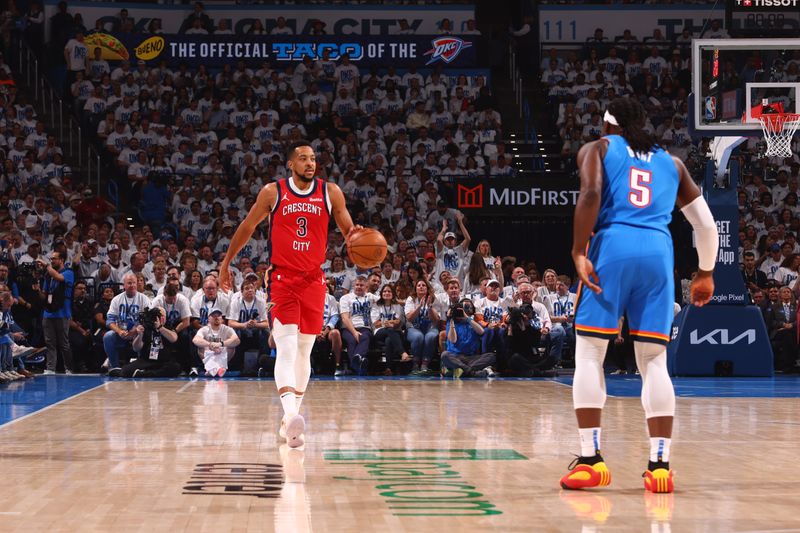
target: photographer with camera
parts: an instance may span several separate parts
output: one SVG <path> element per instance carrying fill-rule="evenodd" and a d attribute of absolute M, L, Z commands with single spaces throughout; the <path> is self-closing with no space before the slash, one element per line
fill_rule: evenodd
<path fill-rule="evenodd" d="M 166 284 L 162 292 L 152 299 L 151 306 L 164 308 L 166 312 L 166 327 L 176 332 L 178 339 L 174 347 L 177 353 L 177 358 L 183 370 L 188 372 L 191 366 L 191 344 L 190 321 L 191 317 L 190 302 L 181 292 L 181 286 L 179 281 L 172 279 Z"/>
<path fill-rule="evenodd" d="M 438 324 L 439 334 L 438 344 L 440 352 L 445 351 L 446 343 L 447 315 L 450 308 L 461 300 L 461 284 L 458 278 L 452 276 L 445 284 L 445 292 L 437 294 L 434 304 L 441 319 Z"/>
<path fill-rule="evenodd" d="M 128 378 L 172 377 L 177 377 L 181 371 L 181 367 L 175 359 L 174 350 L 172 344 L 178 340 L 178 333 L 166 327 L 167 314 L 164 308 L 158 307 L 153 307 L 141 311 L 138 316 L 138 324 L 131 330 L 135 336 L 132 342 L 132 347 L 137 356 L 134 360 L 122 367 L 120 376 Z"/>
<path fill-rule="evenodd" d="M 519 284 L 517 295 L 518 305 L 509 309 L 508 330 L 507 338 L 510 355 L 508 366 L 513 376 L 533 377 L 541 375 L 543 371 L 553 367 L 553 361 L 548 355 L 540 356 L 539 351 L 543 337 L 549 338 L 551 323 L 546 307 L 541 303 L 534 301 L 534 288 L 530 283 L 524 282 Z"/>
<path fill-rule="evenodd" d="M 34 241 L 27 248 L 29 253 L 21 256 L 14 271 L 14 282 L 10 287 L 17 301 L 15 308 L 15 316 L 17 321 L 24 329 L 32 334 L 31 342 L 40 347 L 43 342 L 41 322 L 44 307 L 40 292 L 40 283 L 44 275 L 44 269 L 39 263 L 32 259 L 28 260 L 32 256 L 39 258 L 40 243 Z M 14 292 L 14 285 L 18 288 Z M 23 258 L 27 259 L 21 262 Z"/>
<path fill-rule="evenodd" d="M 42 257 L 37 258 L 37 262 L 44 270 L 44 281 L 40 292 L 43 299 L 45 308 L 42 319 L 42 325 L 47 353 L 45 374 L 55 374 L 59 353 L 63 358 L 65 372 L 70 375 L 74 369 L 71 347 L 69 339 L 70 320 L 72 316 L 72 307 L 74 276 L 72 270 L 65 268 L 64 259 L 59 252 L 53 251 L 49 263 Z"/>
<path fill-rule="evenodd" d="M 94 303 L 87 295 L 87 284 L 79 279 L 74 285 L 73 291 L 72 314 L 70 321 L 69 342 L 73 353 L 75 368 L 79 373 L 96 372 L 99 362 L 94 359 L 92 328 L 92 321 L 94 313 Z"/>
<path fill-rule="evenodd" d="M 454 378 L 458 379 L 463 375 L 470 377 L 494 377 L 495 373 L 491 366 L 495 363 L 495 355 L 491 353 L 480 353 L 481 339 L 485 329 L 473 319 L 475 311 L 472 301 L 466 298 L 450 307 L 447 316 L 447 342 L 446 349 L 441 355 L 443 374 L 446 369 L 452 371 Z"/>

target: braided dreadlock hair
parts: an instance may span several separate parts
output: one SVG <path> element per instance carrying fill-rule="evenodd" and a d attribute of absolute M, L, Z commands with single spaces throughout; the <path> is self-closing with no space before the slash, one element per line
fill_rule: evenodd
<path fill-rule="evenodd" d="M 630 98 L 617 98 L 609 103 L 607 110 L 610 114 L 614 116 L 622 130 L 622 136 L 634 152 L 639 153 L 648 153 L 655 147 L 659 146 L 655 138 L 644 129 L 647 117 L 644 107 L 636 99 Z"/>

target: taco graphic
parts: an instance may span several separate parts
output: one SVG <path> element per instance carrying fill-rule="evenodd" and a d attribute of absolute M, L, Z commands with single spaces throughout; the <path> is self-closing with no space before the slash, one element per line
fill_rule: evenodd
<path fill-rule="evenodd" d="M 111 35 L 99 32 L 93 33 L 85 37 L 85 44 L 89 49 L 89 56 L 93 58 L 94 50 L 98 46 L 102 51 L 101 56 L 103 59 L 117 61 L 129 59 L 129 53 L 125 46 L 117 39 Z"/>

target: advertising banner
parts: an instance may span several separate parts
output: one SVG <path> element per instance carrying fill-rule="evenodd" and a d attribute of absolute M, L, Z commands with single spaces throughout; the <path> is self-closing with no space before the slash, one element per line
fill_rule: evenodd
<path fill-rule="evenodd" d="M 311 34 L 314 21 L 322 21 L 327 35 L 394 35 L 399 31 L 401 19 L 405 19 L 412 33 L 420 35 L 437 35 L 441 20 L 450 19 L 455 34 L 467 28 L 467 21 L 474 18 L 474 6 L 468 4 L 425 6 L 400 5 L 378 6 L 349 5 L 345 6 L 299 5 L 278 5 L 262 4 L 250 6 L 229 5 L 206 5 L 205 12 L 212 20 L 215 26 L 225 19 L 234 34 L 245 34 L 256 20 L 260 20 L 268 33 L 277 25 L 277 18 L 282 17 L 294 34 Z M 178 33 L 185 19 L 193 12 L 193 2 L 182 5 L 145 5 L 120 2 L 69 1 L 69 13 L 81 13 L 87 28 L 94 28 L 98 19 L 106 32 L 116 31 L 120 9 L 126 9 L 134 22 L 133 32 L 138 33 L 144 32 L 153 19 L 160 19 L 163 32 L 169 34 Z M 46 25 L 57 10 L 58 0 L 44 0 Z"/>
<path fill-rule="evenodd" d="M 698 308 L 689 304 L 677 315 L 673 324 L 671 341 L 668 347 L 668 365 L 671 374 L 679 376 L 710 376 L 721 375 L 770 377 L 773 372 L 773 356 L 769 338 L 760 309 L 756 306 L 739 306 L 711 305 Z"/>
<path fill-rule="evenodd" d="M 536 216 L 572 216 L 579 193 L 579 184 L 577 179 L 565 177 L 555 178 L 525 178 L 457 179 L 454 184 L 458 208 L 468 215 L 479 216 L 529 217 Z"/>
<path fill-rule="evenodd" d="M 707 164 L 704 187 L 704 193 L 717 225 L 719 237 L 719 249 L 714 272 L 715 291 L 710 304 L 735 305 L 746 305 L 750 301 L 741 274 L 738 256 L 739 243 L 738 226 L 740 216 L 737 203 L 737 188 L 740 171 L 739 162 L 732 158 L 729 162 L 729 183 L 727 187 L 714 187 L 714 180 L 716 173 L 716 168 L 712 161 Z"/>
<path fill-rule="evenodd" d="M 551 5 L 540 5 L 539 12 L 540 36 L 543 45 L 561 43 L 582 43 L 594 35 L 596 29 L 601 28 L 609 42 L 613 43 L 614 37 L 619 36 L 627 29 L 640 40 L 652 36 L 654 29 L 660 29 L 664 37 L 670 41 L 681 34 L 684 27 L 689 27 L 697 38 L 707 20 L 712 19 L 724 20 L 725 15 L 724 2 L 714 6 L 695 4 L 680 5 L 676 4 L 665 6 L 656 4 L 650 5 L 599 5 L 595 6 Z"/>
<path fill-rule="evenodd" d="M 266 61 L 274 66 L 299 62 L 306 56 L 321 60 L 326 52 L 330 60 L 338 61 L 346 53 L 357 67 L 394 65 L 399 68 L 434 66 L 438 64 L 454 67 L 473 67 L 476 63 L 476 42 L 452 36 L 404 36 L 382 37 L 358 36 L 325 36 L 179 35 L 115 34 L 94 33 L 87 36 L 87 47 L 99 46 L 103 51 L 103 56 L 109 60 L 156 61 L 166 60 L 173 65 L 183 62 L 193 65 L 203 64 L 213 69 L 244 60 L 254 66 Z"/>

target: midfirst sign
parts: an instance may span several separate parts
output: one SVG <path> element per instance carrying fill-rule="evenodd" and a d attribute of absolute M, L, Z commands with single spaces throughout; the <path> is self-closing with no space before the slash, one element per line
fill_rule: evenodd
<path fill-rule="evenodd" d="M 569 179 L 560 179 L 538 178 L 533 179 L 513 178 L 498 178 L 487 180 L 479 180 L 465 179 L 456 181 L 457 203 L 458 209 L 467 211 L 477 215 L 504 215 L 509 216 L 530 215 L 545 215 L 568 216 L 573 213 L 579 194 L 578 184 Z"/>

